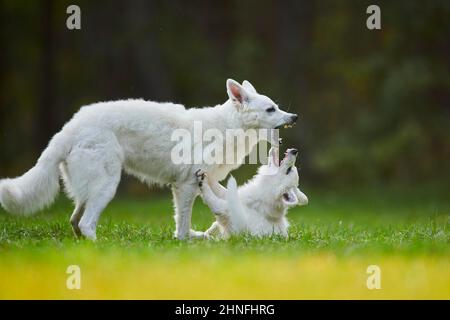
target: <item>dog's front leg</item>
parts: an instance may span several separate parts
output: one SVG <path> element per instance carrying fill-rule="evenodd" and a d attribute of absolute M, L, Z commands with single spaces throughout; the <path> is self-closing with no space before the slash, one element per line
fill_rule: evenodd
<path fill-rule="evenodd" d="M 227 208 L 227 204 L 225 200 L 220 198 L 215 194 L 211 188 L 209 179 L 208 178 L 206 172 L 200 171 L 199 169 L 196 173 L 198 184 L 201 191 L 201 195 L 204 202 L 211 210 L 214 214 L 219 215 L 226 214 Z M 226 189 L 224 187 L 225 191 L 226 193 Z"/>
<path fill-rule="evenodd" d="M 176 184 L 172 186 L 172 191 L 174 200 L 175 210 L 175 220 L 176 224 L 175 237 L 180 240 L 184 240 L 190 236 L 195 237 L 203 237 L 203 233 L 191 230 L 191 225 L 192 207 L 195 199 L 198 194 L 198 186 L 194 183 L 187 182 L 180 184 Z"/>
<path fill-rule="evenodd" d="M 218 198 L 223 199 L 225 200 L 226 198 L 227 189 L 221 185 L 218 181 L 214 180 L 209 177 L 207 177 L 208 183 L 211 189 Z"/>

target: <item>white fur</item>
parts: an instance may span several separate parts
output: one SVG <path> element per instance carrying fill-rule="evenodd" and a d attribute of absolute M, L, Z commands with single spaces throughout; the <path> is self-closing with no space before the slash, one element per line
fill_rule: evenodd
<path fill-rule="evenodd" d="M 297 205 L 304 205 L 308 204 L 308 198 L 297 188 L 299 179 L 295 163 L 296 151 L 288 150 L 284 161 L 279 165 L 275 154 L 276 150 L 272 148 L 269 165 L 260 167 L 258 174 L 251 180 L 243 186 L 237 187 L 236 181 L 232 176 L 228 181 L 227 188 L 212 180 L 202 170 L 196 173 L 201 191 L 201 195 L 204 201 L 215 214 L 216 220 L 213 224 L 205 233 L 206 237 L 217 235 L 222 238 L 227 238 L 233 234 L 246 233 L 256 236 L 262 236 L 275 234 L 287 237 L 289 224 L 286 216 L 288 208 Z M 284 194 L 289 194 L 288 199 L 284 198 Z"/>
<path fill-rule="evenodd" d="M 191 230 L 191 217 L 192 205 L 199 190 L 193 173 L 199 168 L 207 170 L 212 178 L 218 181 L 223 180 L 231 170 L 239 166 L 251 148 L 238 155 L 237 163 L 230 165 L 199 165 L 185 164 L 177 165 L 171 162 L 170 153 L 176 141 L 170 141 L 173 130 L 183 128 L 193 132 L 193 121 L 201 121 L 204 130 L 214 128 L 224 133 L 226 129 L 272 128 L 291 122 L 293 115 L 280 110 L 271 99 L 258 93 L 247 80 L 241 85 L 230 78 L 227 82 L 227 90 L 230 99 L 223 104 L 212 107 L 186 109 L 183 105 L 140 100 L 125 100 L 97 103 L 82 107 L 51 141 L 33 168 L 19 178 L 0 180 L 0 202 L 7 211 L 18 213 L 31 213 L 41 209 L 52 202 L 59 189 L 59 175 L 63 178 L 67 193 L 75 201 L 75 209 L 70 219 L 75 233 L 91 239 L 96 239 L 96 226 L 101 213 L 115 194 L 121 175 L 122 169 L 148 183 L 171 184 L 175 206 L 176 237 L 183 239 L 189 236 L 202 236 L 203 234 Z M 265 109 L 273 105 L 277 111 L 269 114 Z"/>

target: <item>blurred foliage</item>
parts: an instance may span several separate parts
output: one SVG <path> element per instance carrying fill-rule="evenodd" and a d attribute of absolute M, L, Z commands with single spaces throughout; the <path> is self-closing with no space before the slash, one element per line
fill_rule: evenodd
<path fill-rule="evenodd" d="M 425 180 L 449 180 L 450 138 L 449 122 L 450 118 L 450 1 L 377 1 L 381 8 L 382 30 L 367 30 L 366 23 L 368 1 L 285 1 L 281 2 L 239 1 L 107 1 L 33 1 L 1 0 L 0 19 L 1 48 L 0 53 L 0 176 L 18 175 L 31 166 L 48 140 L 81 105 L 97 101 L 132 97 L 183 103 L 188 107 L 218 104 L 226 100 L 225 80 L 230 77 L 241 81 L 249 79 L 260 92 L 267 94 L 287 109 L 299 113 L 302 119 L 295 129 L 282 132 L 285 147 L 296 146 L 301 150 L 302 179 L 312 183 L 326 183 L 335 182 L 358 185 L 362 183 L 418 183 Z M 65 27 L 66 9 L 69 4 L 79 4 L 82 12 L 82 30 L 70 31 Z M 249 174 L 253 167 L 244 165 L 239 171 Z"/>

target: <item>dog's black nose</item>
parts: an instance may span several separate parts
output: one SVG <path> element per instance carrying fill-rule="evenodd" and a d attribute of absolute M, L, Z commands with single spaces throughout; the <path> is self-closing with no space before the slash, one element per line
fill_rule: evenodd
<path fill-rule="evenodd" d="M 298 119 L 298 115 L 296 114 L 294 115 L 293 116 L 292 114 L 291 119 L 294 124 Z"/>
<path fill-rule="evenodd" d="M 296 149 L 292 149 L 291 148 L 290 153 L 295 156 L 296 155 L 298 154 L 298 150 Z"/>

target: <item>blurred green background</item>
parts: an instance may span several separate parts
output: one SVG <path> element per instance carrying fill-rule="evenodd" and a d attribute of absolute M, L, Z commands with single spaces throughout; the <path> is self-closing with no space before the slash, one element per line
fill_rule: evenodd
<path fill-rule="evenodd" d="M 49 140 L 82 105 L 98 101 L 125 98 L 141 98 L 182 103 L 188 107 L 219 104 L 226 100 L 225 79 L 250 80 L 260 92 L 271 97 L 283 107 L 300 115 L 299 126 L 282 132 L 285 147 L 295 146 L 300 149 L 301 185 L 324 187 L 342 185 L 353 187 L 367 185 L 436 183 L 442 185 L 449 181 L 450 137 L 450 1 L 380 1 L 382 30 L 366 29 L 366 9 L 373 1 L 198 1 L 32 1 L 0 0 L 0 29 L 1 39 L 0 62 L 0 177 L 20 175 L 32 166 Z M 73 31 L 66 29 L 66 7 L 71 4 L 80 5 L 82 29 Z M 122 194 L 148 194 L 147 188 L 129 177 L 121 183 Z M 243 180 L 254 173 L 254 166 L 242 166 L 237 174 Z"/>
<path fill-rule="evenodd" d="M 173 239 L 172 198 L 168 189 L 151 189 L 133 178 L 124 176 L 116 199 L 106 209 L 99 226 L 99 240 L 95 243 L 73 238 L 68 219 L 73 205 L 62 196 L 55 205 L 31 218 L 11 216 L 0 210 L 0 298 L 159 298 L 219 299 L 226 298 L 281 298 L 448 299 L 450 295 L 449 245 L 450 201 L 448 195 L 450 176 L 450 0 L 375 1 L 381 8 L 381 30 L 366 29 L 368 1 L 144 1 L 0 0 L 0 178 L 18 176 L 31 168 L 50 139 L 82 105 L 113 99 L 136 98 L 178 102 L 190 107 L 220 104 L 226 100 L 225 79 L 250 80 L 258 90 L 274 99 L 284 109 L 301 115 L 296 128 L 282 131 L 284 147 L 299 147 L 300 187 L 310 198 L 309 206 L 291 209 L 288 217 L 292 224 L 289 238 L 251 238 L 245 235 L 226 241 L 200 241 L 180 242 Z M 210 210 L 198 199 L 194 205 L 193 228 L 204 231 L 213 220 Z M 76 263 L 83 267 L 83 290 L 66 289 L 67 265 Z M 374 264 L 383 268 L 382 291 L 366 289 L 367 266 Z M 81 7 L 81 30 L 66 29 L 67 7 L 73 3 Z M 234 173 L 240 183 L 255 173 L 255 165 L 243 165 Z"/>

